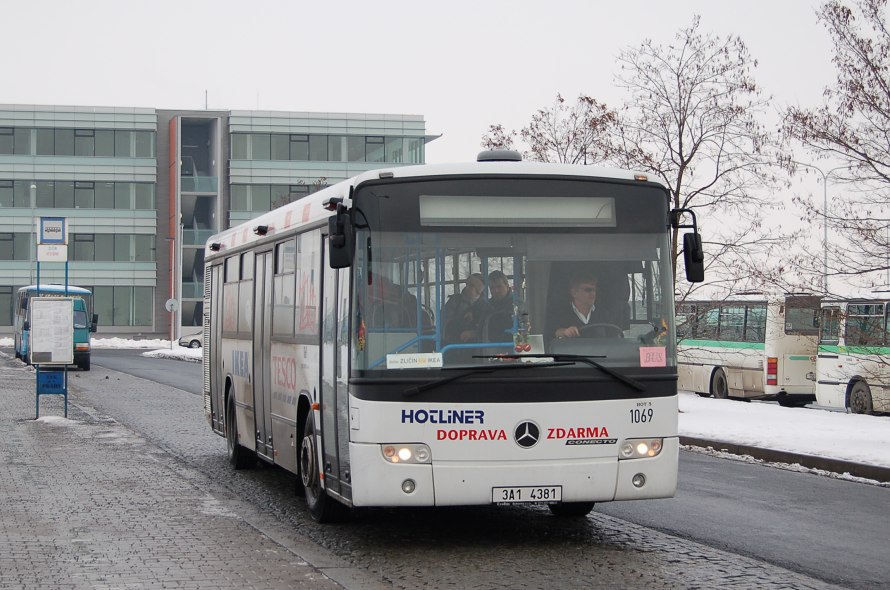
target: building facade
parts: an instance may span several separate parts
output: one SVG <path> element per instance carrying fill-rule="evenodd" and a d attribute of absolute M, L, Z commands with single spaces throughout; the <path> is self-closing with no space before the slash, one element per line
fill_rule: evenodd
<path fill-rule="evenodd" d="M 99 316 L 99 335 L 175 336 L 201 325 L 203 286 L 203 246 L 210 235 L 359 173 L 376 168 L 424 163 L 427 136 L 423 116 L 409 115 L 246 111 L 193 111 L 138 108 L 0 105 L 0 335 L 11 335 L 14 293 L 19 287 L 37 283 L 35 224 L 41 215 L 68 218 L 68 283 L 93 290 L 95 311 Z M 41 263 L 40 283 L 65 282 L 64 263 Z"/>

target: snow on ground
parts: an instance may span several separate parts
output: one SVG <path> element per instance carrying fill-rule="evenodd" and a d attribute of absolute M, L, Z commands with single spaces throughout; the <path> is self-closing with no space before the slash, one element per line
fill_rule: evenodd
<path fill-rule="evenodd" d="M 679 399 L 679 433 L 684 436 L 826 457 L 890 468 L 890 416 L 866 416 L 815 408 L 784 408 L 774 403 L 744 402 L 703 398 L 689 392 L 681 392 Z M 92 338 L 93 348 L 148 348 L 143 356 L 202 362 L 202 349 L 191 349 L 175 345 L 171 348 L 169 340 L 134 340 L 119 338 Z M 12 338 L 0 338 L 0 347 L 12 347 Z"/>
<path fill-rule="evenodd" d="M 774 403 L 744 402 L 700 397 L 691 392 L 681 392 L 679 399 L 679 433 L 685 436 L 832 458 L 890 468 L 890 416 L 867 416 L 815 408 L 784 408 Z"/>

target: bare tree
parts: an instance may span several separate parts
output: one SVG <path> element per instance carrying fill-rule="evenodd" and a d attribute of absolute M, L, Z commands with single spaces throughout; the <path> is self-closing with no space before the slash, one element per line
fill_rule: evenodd
<path fill-rule="evenodd" d="M 834 176 L 835 182 L 844 185 L 844 199 L 834 199 L 831 207 L 815 205 L 812 200 L 805 201 L 809 217 L 823 219 L 838 239 L 828 251 L 827 269 L 829 274 L 850 276 L 889 270 L 888 253 L 890 246 L 890 217 L 888 213 L 890 182 L 890 48 L 890 36 L 886 21 L 886 0 L 830 0 L 819 9 L 818 17 L 828 30 L 832 40 L 837 83 L 825 89 L 823 104 L 815 108 L 791 107 L 785 114 L 783 129 L 792 138 L 798 140 L 816 159 L 828 159 L 841 165 Z M 803 255 L 797 262 L 802 265 L 814 265 L 813 258 Z M 884 274 L 872 277 L 872 283 L 886 281 Z"/>
<path fill-rule="evenodd" d="M 628 94 L 627 104 L 614 113 L 590 97 L 580 96 L 576 105 L 568 106 L 560 95 L 553 109 L 540 109 L 521 132 L 508 132 L 500 125 L 492 125 L 482 144 L 489 147 L 511 147 L 519 138 L 529 147 L 525 154 L 536 160 L 581 163 L 606 163 L 645 172 L 668 186 L 673 206 L 696 209 L 705 240 L 709 284 L 721 283 L 726 289 L 755 287 L 751 259 L 784 241 L 776 232 L 764 229 L 763 220 L 774 206 L 768 190 L 778 184 L 776 139 L 762 124 L 768 104 L 750 74 L 756 64 L 740 37 L 719 38 L 699 33 L 700 19 L 696 16 L 689 27 L 678 32 L 673 43 L 662 47 L 647 39 L 638 48 L 622 51 L 617 59 L 621 69 L 615 80 Z M 675 277 L 679 259 L 678 231 L 674 229 L 672 254 Z"/>
<path fill-rule="evenodd" d="M 518 132 L 514 130 L 508 131 L 500 124 L 490 125 L 488 134 L 482 137 L 482 146 L 487 149 L 500 148 L 513 148 L 516 138 L 520 139 L 529 148 L 523 152 L 524 159 L 536 161 L 581 164 L 601 163 L 608 155 L 605 151 L 608 147 L 606 136 L 610 127 L 615 121 L 615 113 L 591 97 L 580 95 L 574 105 L 568 103 L 559 93 L 552 109 L 540 109 L 533 115 L 530 123 Z"/>
<path fill-rule="evenodd" d="M 762 96 L 750 72 L 757 64 L 740 38 L 732 35 L 722 38 L 700 33 L 700 19 L 697 15 L 690 26 L 676 33 L 674 42 L 663 47 L 646 40 L 638 48 L 622 51 L 618 59 L 621 69 L 616 82 L 630 94 L 629 103 L 619 111 L 609 150 L 613 161 L 620 166 L 640 169 L 656 177 L 670 189 L 673 207 L 694 208 L 700 219 L 711 271 L 709 281 L 717 279 L 729 287 L 753 288 L 750 260 L 765 256 L 768 249 L 784 242 L 774 228 L 765 228 L 763 222 L 775 205 L 768 191 L 778 185 L 776 138 L 760 123 L 765 119 L 769 99 Z M 672 238 L 675 276 L 680 254 L 676 229 Z"/>

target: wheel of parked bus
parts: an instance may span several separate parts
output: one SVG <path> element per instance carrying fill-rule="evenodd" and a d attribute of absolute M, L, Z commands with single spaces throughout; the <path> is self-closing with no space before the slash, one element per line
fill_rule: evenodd
<path fill-rule="evenodd" d="M 715 371 L 712 377 L 711 386 L 711 392 L 715 399 L 727 399 L 729 396 L 728 383 L 724 370 L 718 367 Z"/>
<path fill-rule="evenodd" d="M 848 397 L 847 408 L 848 411 L 856 414 L 870 414 L 873 410 L 873 405 L 872 398 L 869 386 L 863 381 L 857 381 L 852 387 Z"/>
<path fill-rule="evenodd" d="M 235 417 L 235 407 L 233 395 L 229 395 L 226 408 L 225 421 L 226 438 L 227 444 L 227 457 L 232 466 L 236 469 L 247 469 L 253 466 L 256 460 L 256 454 L 237 443 L 238 439 L 237 423 Z"/>
<path fill-rule="evenodd" d="M 334 522 L 340 520 L 345 516 L 346 510 L 345 506 L 328 495 L 322 487 L 319 470 L 317 448 L 317 439 L 315 433 L 314 417 L 311 411 L 307 416 L 299 453 L 300 473 L 308 509 L 313 519 L 320 523 Z"/>
<path fill-rule="evenodd" d="M 550 504 L 549 508 L 553 515 L 560 517 L 583 517 L 589 514 L 594 507 L 595 503 L 593 502 L 568 502 L 566 503 Z"/>
<path fill-rule="evenodd" d="M 84 371 L 90 371 L 90 360 L 88 359 L 84 361 L 82 361 L 79 365 L 78 363 L 78 368 Z"/>

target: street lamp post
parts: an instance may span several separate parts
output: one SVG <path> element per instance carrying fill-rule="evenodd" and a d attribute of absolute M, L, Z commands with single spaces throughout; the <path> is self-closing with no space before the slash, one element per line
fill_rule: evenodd
<path fill-rule="evenodd" d="M 848 166 L 838 166 L 826 171 L 814 165 L 797 161 L 791 161 L 795 164 L 809 168 L 816 171 L 821 175 L 823 183 L 823 290 L 826 295 L 828 294 L 828 237 L 827 214 L 828 207 L 827 186 L 828 180 L 833 172 L 843 169 L 848 168 Z"/>

